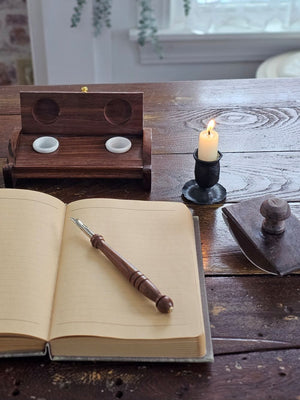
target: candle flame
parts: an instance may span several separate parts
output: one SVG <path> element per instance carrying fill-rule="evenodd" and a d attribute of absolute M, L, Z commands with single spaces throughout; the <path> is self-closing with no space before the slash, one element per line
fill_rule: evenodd
<path fill-rule="evenodd" d="M 209 135 L 214 128 L 215 126 L 215 121 L 213 119 L 209 121 L 207 127 L 207 131 Z"/>

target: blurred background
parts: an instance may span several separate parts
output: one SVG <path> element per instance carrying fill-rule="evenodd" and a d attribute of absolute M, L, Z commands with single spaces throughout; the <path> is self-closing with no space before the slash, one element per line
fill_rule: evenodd
<path fill-rule="evenodd" d="M 300 76 L 300 0 L 26 0 L 0 0 L 0 85 L 23 84 L 77 84 L 120 82 L 139 82 L 210 79 Z"/>

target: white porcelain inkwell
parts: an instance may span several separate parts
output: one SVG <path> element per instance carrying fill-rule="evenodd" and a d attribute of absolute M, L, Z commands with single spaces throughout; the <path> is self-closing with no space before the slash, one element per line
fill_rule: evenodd
<path fill-rule="evenodd" d="M 130 150 L 130 149 L 132 145 L 131 141 L 127 138 L 119 136 L 117 136 L 109 139 L 105 142 L 105 146 L 108 151 L 114 153 L 124 153 Z"/>
<path fill-rule="evenodd" d="M 51 153 L 55 151 L 56 151 L 59 146 L 59 142 L 56 138 L 49 136 L 44 136 L 37 138 L 33 143 L 33 148 L 36 152 L 43 153 Z"/>

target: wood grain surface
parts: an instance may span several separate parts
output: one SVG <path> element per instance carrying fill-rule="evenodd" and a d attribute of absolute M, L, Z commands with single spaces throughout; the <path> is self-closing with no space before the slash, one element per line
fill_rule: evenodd
<path fill-rule="evenodd" d="M 275 399 L 300 400 L 300 272 L 283 277 L 269 275 L 254 267 L 243 255 L 228 230 L 222 218 L 222 204 L 211 206 L 199 206 L 186 202 L 193 214 L 199 217 L 204 268 L 215 359 L 213 364 L 98 363 L 51 362 L 45 358 L 0 360 L 0 398 L 39 399 L 158 399 Z M 197 146 L 199 132 L 211 118 L 215 118 L 220 139 L 219 148 L 222 153 L 220 182 L 227 190 L 226 205 L 267 194 L 286 199 L 290 204 L 292 213 L 300 219 L 300 79 L 256 79 L 183 82 L 89 85 L 89 91 L 144 91 L 144 125 L 152 129 L 152 192 L 144 191 L 138 180 L 116 179 L 77 179 L 21 180 L 17 187 L 38 190 L 51 194 L 66 202 L 83 198 L 97 197 L 154 200 L 184 201 L 180 192 L 185 182 L 194 178 L 194 162 L 192 153 Z M 13 130 L 21 127 L 19 97 L 19 90 L 80 90 L 79 84 L 49 87 L 21 86 L 0 88 L 0 164 L 4 164 L 7 153 L 7 142 Z M 1 176 L 0 187 L 4 187 Z"/>
<path fill-rule="evenodd" d="M 23 359 L 0 361 L 1 374 L 0 391 L 2 398 L 33 399 L 115 399 L 119 398 L 133 400 L 139 399 L 148 400 L 156 399 L 173 400 L 186 399 L 190 400 L 203 399 L 223 400 L 228 399 L 274 399 L 278 400 L 297 399 L 299 391 L 299 371 L 296 367 L 299 363 L 299 350 L 292 349 L 272 351 L 221 355 L 215 358 L 215 362 L 211 365 L 203 364 L 168 364 L 163 365 L 155 364 L 108 364 L 87 362 L 82 364 L 76 363 L 63 363 L 57 364 L 46 359 L 37 358 L 29 362 Z"/>

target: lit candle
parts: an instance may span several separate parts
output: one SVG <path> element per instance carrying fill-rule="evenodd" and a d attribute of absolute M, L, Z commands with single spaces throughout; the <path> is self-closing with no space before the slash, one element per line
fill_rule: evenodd
<path fill-rule="evenodd" d="M 210 120 L 207 126 L 207 129 L 202 131 L 199 136 L 198 154 L 198 158 L 203 161 L 215 161 L 218 157 L 218 134 L 214 129 L 215 125 L 215 121 L 214 120 Z"/>

